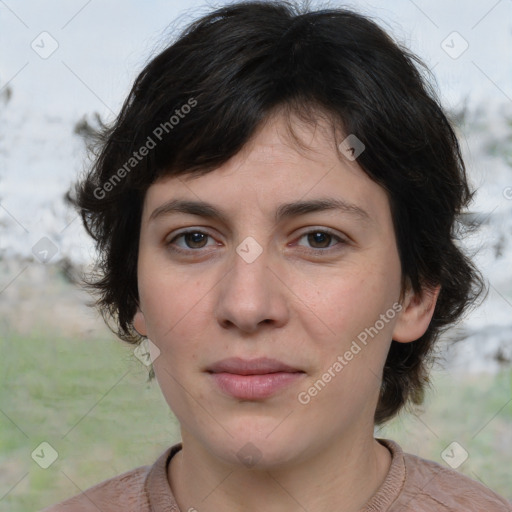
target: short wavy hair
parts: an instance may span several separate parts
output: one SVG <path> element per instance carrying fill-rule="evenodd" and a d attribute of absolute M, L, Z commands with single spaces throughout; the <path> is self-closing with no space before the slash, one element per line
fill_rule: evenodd
<path fill-rule="evenodd" d="M 98 294 L 97 305 L 106 322 L 119 338 L 133 344 L 142 341 L 132 324 L 138 303 L 137 262 L 142 205 L 147 188 L 161 176 L 202 175 L 212 171 L 238 153 L 267 118 L 278 110 L 313 122 L 322 112 L 344 135 L 354 134 L 367 148 L 356 160 L 365 173 L 388 193 L 402 270 L 402 295 L 408 286 L 417 292 L 440 284 L 441 289 L 431 323 L 423 336 L 409 344 L 392 341 L 384 368 L 380 395 L 374 418 L 377 425 L 389 420 L 407 403 L 421 404 L 434 352 L 434 345 L 443 331 L 458 320 L 485 288 L 481 275 L 457 243 L 460 234 L 458 218 L 472 198 L 456 134 L 437 97 L 427 66 L 416 56 L 396 42 L 370 18 L 348 9 L 329 8 L 316 10 L 284 1 L 247 1 L 219 8 L 190 23 L 177 38 L 143 68 L 115 120 L 108 126 L 99 126 L 94 162 L 67 197 L 80 211 L 86 230 L 94 238 L 99 253 L 97 271 L 87 282 Z"/>

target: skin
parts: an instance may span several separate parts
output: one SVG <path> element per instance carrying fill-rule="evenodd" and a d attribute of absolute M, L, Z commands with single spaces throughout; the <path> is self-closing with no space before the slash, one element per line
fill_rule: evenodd
<path fill-rule="evenodd" d="M 181 511 L 290 511 L 305 510 L 349 512 L 359 510 L 383 483 L 391 462 L 390 452 L 373 438 L 373 421 L 384 363 L 392 339 L 406 343 L 421 337 L 430 323 L 439 289 L 417 295 L 406 292 L 401 309 L 308 404 L 299 403 L 297 395 L 311 387 L 350 347 L 353 340 L 400 301 L 401 268 L 386 191 L 369 178 L 356 163 L 338 154 L 327 122 L 321 116 L 315 126 L 293 119 L 294 131 L 308 147 L 301 150 L 289 136 L 281 113 L 270 117 L 241 152 L 219 168 L 201 177 L 184 176 L 160 179 L 148 189 L 144 202 L 139 245 L 138 276 L 140 307 L 134 318 L 134 327 L 161 350 L 153 366 L 165 399 L 180 422 L 183 448 L 171 461 L 167 473 Z M 221 393 L 204 369 L 218 360 L 235 356 L 250 359 L 267 355 L 306 372 L 290 386 L 263 400 L 240 400 Z M 275 223 L 274 214 L 281 203 L 331 197 L 351 203 L 367 212 L 366 220 L 346 211 L 328 210 L 293 216 Z M 173 198 L 207 201 L 225 212 L 226 222 L 184 213 L 163 214 L 150 220 L 151 212 Z M 263 252 L 250 264 L 235 251 L 248 236 L 256 240 Z M 249 442 L 258 462 L 249 468 L 237 454 Z M 205 233 L 208 237 L 177 237 L 184 228 Z M 335 236 L 316 237 L 312 233 L 328 231 Z M 189 252 L 180 255 L 172 250 L 177 247 Z"/>

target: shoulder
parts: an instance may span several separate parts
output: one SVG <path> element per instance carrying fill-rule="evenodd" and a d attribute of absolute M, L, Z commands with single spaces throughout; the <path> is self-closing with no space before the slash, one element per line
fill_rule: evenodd
<path fill-rule="evenodd" d="M 402 452 L 405 466 L 405 481 L 399 497 L 390 509 L 390 512 L 394 511 L 396 506 L 396 510 L 422 512 L 440 511 L 461 512 L 481 511 L 492 512 L 512 512 L 512 504 L 481 483 L 468 477 L 453 469 L 445 467 L 435 462 L 410 454 Z"/>
<path fill-rule="evenodd" d="M 102 482 L 90 488 L 79 494 L 57 504 L 46 508 L 39 512 L 98 512 L 98 510 L 106 512 L 142 512 L 146 510 L 145 505 L 145 480 L 152 466 L 142 466 Z"/>

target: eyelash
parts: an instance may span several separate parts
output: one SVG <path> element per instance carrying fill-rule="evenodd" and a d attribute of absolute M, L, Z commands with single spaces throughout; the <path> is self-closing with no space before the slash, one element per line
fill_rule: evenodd
<path fill-rule="evenodd" d="M 183 249 L 172 245 L 176 240 L 183 237 L 188 234 L 201 234 L 211 238 L 214 238 L 206 232 L 196 229 L 189 230 L 183 231 L 177 234 L 168 242 L 165 244 L 174 252 L 184 254 L 189 254 L 192 252 L 198 252 L 205 247 L 194 249 Z M 347 240 L 326 229 L 314 229 L 301 234 L 298 240 L 300 240 L 308 235 L 320 233 L 330 236 L 334 240 L 336 240 L 340 243 L 336 244 L 344 246 L 348 244 Z M 337 250 L 335 245 L 324 249 L 307 249 L 306 252 L 315 255 L 323 255 L 340 249 L 339 247 Z"/>

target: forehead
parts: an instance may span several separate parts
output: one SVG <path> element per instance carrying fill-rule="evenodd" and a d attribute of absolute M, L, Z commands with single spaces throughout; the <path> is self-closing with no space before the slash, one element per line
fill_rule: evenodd
<path fill-rule="evenodd" d="M 294 120 L 290 126 L 283 115 L 276 115 L 263 124 L 240 152 L 215 170 L 198 177 L 189 175 L 162 177 L 149 187 L 145 197 L 144 215 L 146 219 L 161 205 L 176 198 L 212 203 L 229 216 L 259 210 L 270 218 L 275 218 L 277 209 L 284 203 L 322 199 L 334 199 L 367 213 L 370 218 L 389 217 L 389 204 L 386 192 L 361 169 L 356 160 L 351 161 L 335 148 L 345 137 L 341 134 L 335 134 L 330 123 L 320 118 L 315 125 Z M 290 134 L 289 125 L 298 141 Z"/>

